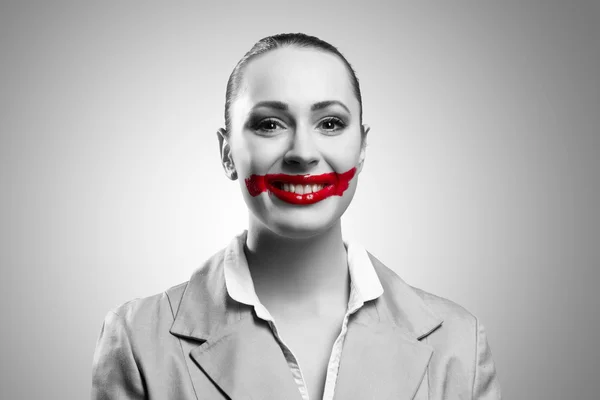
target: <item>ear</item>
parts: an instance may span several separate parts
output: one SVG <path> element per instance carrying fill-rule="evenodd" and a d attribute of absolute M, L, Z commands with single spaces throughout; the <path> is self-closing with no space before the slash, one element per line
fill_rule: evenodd
<path fill-rule="evenodd" d="M 217 138 L 218 136 L 220 154 L 221 158 L 221 162 L 227 177 L 232 180 L 237 180 L 237 174 L 233 160 L 227 132 L 224 128 L 220 128 L 217 132 Z"/>
<path fill-rule="evenodd" d="M 367 140 L 367 135 L 370 130 L 370 129 L 369 125 L 363 124 L 361 128 L 361 149 L 359 157 L 359 161 L 357 167 L 357 172 L 359 173 L 361 172 L 363 167 L 366 154 Z"/>

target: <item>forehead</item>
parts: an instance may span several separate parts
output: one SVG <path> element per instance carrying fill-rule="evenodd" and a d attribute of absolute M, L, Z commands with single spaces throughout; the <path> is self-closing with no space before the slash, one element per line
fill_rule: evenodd
<path fill-rule="evenodd" d="M 272 100 L 281 101 L 297 107 L 308 106 L 317 102 L 329 100 L 340 100 L 352 109 L 358 110 L 358 100 L 356 100 L 348 71 L 342 60 L 336 55 L 316 49 L 310 48 L 284 47 L 268 52 L 253 59 L 246 65 L 241 84 L 241 90 L 238 97 L 242 104 L 251 107 L 253 103 Z"/>

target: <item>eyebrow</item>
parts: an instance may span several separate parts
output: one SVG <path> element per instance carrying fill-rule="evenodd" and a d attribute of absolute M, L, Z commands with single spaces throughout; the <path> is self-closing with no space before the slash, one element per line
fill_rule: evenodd
<path fill-rule="evenodd" d="M 315 111 L 323 109 L 328 107 L 332 105 L 338 105 L 344 108 L 350 115 L 350 110 L 345 104 L 340 101 L 336 100 L 328 100 L 315 103 L 311 106 L 311 111 Z M 261 107 L 268 107 L 276 109 L 283 111 L 287 111 L 289 109 L 288 104 L 280 101 L 261 101 L 256 104 L 253 108 L 254 109 Z"/>
<path fill-rule="evenodd" d="M 261 107 L 267 107 L 276 109 L 284 111 L 288 111 L 288 106 L 286 103 L 279 101 L 261 101 L 256 104 L 253 108 L 254 109 Z"/>
<path fill-rule="evenodd" d="M 311 106 L 311 111 L 314 111 L 323 109 L 328 107 L 332 105 L 336 105 L 336 104 L 342 107 L 343 108 L 350 114 L 350 110 L 349 109 L 346 105 L 339 101 L 335 100 L 328 100 L 326 101 L 317 102 Z"/>

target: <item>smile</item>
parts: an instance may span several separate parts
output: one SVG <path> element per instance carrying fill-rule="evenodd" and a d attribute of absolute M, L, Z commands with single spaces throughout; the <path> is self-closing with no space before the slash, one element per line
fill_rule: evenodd
<path fill-rule="evenodd" d="M 317 175 L 294 175 L 282 174 L 252 175 L 244 181 L 251 196 L 256 196 L 264 192 L 269 192 L 279 199 L 288 203 L 299 205 L 306 205 L 313 204 L 335 195 L 342 196 L 344 192 L 349 186 L 349 182 L 354 176 L 356 169 L 355 167 L 343 173 L 338 173 L 334 172 Z"/>
<path fill-rule="evenodd" d="M 294 184 L 278 182 L 274 182 L 274 186 L 279 189 L 287 192 L 294 193 L 301 195 L 306 194 L 315 193 L 323 189 L 325 186 L 321 184 L 311 184 L 313 185 L 307 184 L 306 185 L 300 184 Z"/>

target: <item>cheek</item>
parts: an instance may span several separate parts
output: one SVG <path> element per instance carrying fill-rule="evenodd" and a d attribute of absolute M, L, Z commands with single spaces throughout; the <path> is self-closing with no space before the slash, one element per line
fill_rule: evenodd
<path fill-rule="evenodd" d="M 336 172 L 341 173 L 345 172 L 358 164 L 360 156 L 361 145 L 360 141 L 354 140 L 335 140 L 323 147 L 323 156 L 326 161 Z"/>
<path fill-rule="evenodd" d="M 246 178 L 253 174 L 262 175 L 272 172 L 273 166 L 279 163 L 285 155 L 287 146 L 283 136 L 278 139 L 265 140 L 240 134 L 231 142 L 233 159 L 240 178 Z M 321 137 L 316 141 L 317 151 L 322 158 L 321 162 L 327 164 L 334 172 L 343 173 L 357 166 L 360 157 L 361 143 L 359 132 L 348 132 L 348 134 L 335 137 Z"/>
<path fill-rule="evenodd" d="M 277 147 L 272 143 L 266 143 L 266 141 L 254 140 L 249 140 L 243 137 L 241 137 L 232 144 L 232 155 L 239 176 L 245 178 L 252 174 L 258 174 L 262 175 L 267 173 L 269 169 L 277 159 L 278 152 Z"/>

